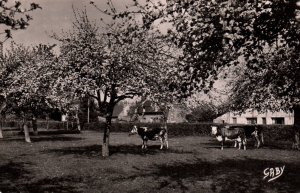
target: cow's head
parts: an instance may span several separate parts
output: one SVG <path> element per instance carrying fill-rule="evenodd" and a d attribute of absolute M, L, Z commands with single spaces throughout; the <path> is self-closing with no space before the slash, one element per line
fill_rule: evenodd
<path fill-rule="evenodd" d="M 258 135 L 258 131 L 256 130 L 252 132 L 251 135 L 255 137 L 259 136 Z"/>
<path fill-rule="evenodd" d="M 138 131 L 136 130 L 138 130 L 136 125 L 135 124 L 131 130 L 130 129 L 129 135 L 133 135 L 138 133 Z"/>
<path fill-rule="evenodd" d="M 217 133 L 217 126 L 211 126 L 212 129 L 211 132 L 212 135 L 216 135 Z"/>

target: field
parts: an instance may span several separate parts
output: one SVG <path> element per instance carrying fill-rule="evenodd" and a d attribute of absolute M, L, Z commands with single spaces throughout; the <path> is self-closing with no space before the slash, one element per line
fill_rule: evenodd
<path fill-rule="evenodd" d="M 174 192 L 201 192 L 205 193 L 214 192 L 300 192 L 300 151 L 294 151 L 282 145 L 268 145 L 260 149 L 255 149 L 251 140 L 247 151 L 235 149 L 230 144 L 222 151 L 214 138 L 209 136 L 198 136 L 170 137 L 169 142 L 170 146 L 169 150 L 159 150 L 159 142 L 150 142 L 147 150 L 141 150 L 141 140 L 136 136 L 129 136 L 125 133 L 111 133 L 111 156 L 107 158 L 101 158 L 101 145 L 102 133 L 95 131 L 84 131 L 79 134 L 60 134 L 50 133 L 32 137 L 33 144 L 24 143 L 23 136 L 12 135 L 0 140 L 0 193 L 14 192 L 27 193 L 65 192 L 84 193 L 114 192 L 119 193 L 124 192 Z M 269 182 L 264 177 L 264 169 L 269 168 L 282 167 L 285 166 L 282 176 L 273 181 Z"/>

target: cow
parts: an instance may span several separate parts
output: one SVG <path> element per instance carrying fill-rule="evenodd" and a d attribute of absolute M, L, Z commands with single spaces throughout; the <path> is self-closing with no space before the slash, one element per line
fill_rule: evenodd
<path fill-rule="evenodd" d="M 261 127 L 253 126 L 255 127 L 251 126 L 246 126 L 242 127 L 244 128 L 246 136 L 246 138 L 249 138 L 254 137 L 256 142 L 256 147 L 259 148 L 262 146 L 260 145 L 264 145 L 264 140 L 263 129 Z"/>
<path fill-rule="evenodd" d="M 239 127 L 230 128 L 229 126 L 222 127 L 212 126 L 212 135 L 216 136 L 217 139 L 220 143 L 221 141 L 221 150 L 223 150 L 224 142 L 227 141 L 234 141 L 235 143 L 234 147 L 238 146 L 237 145 L 237 143 L 239 143 L 239 147 L 237 148 L 241 149 L 242 144 L 245 151 L 246 149 L 246 138 L 245 131 L 243 128 Z"/>
<path fill-rule="evenodd" d="M 131 135 L 138 134 L 142 139 L 143 143 L 142 144 L 142 149 L 146 149 L 148 140 L 160 140 L 161 145 L 159 149 L 163 149 L 164 144 L 166 144 L 166 148 L 168 149 L 168 139 L 167 132 L 166 128 L 160 127 L 162 128 L 155 128 L 141 127 L 137 127 L 135 124 L 129 133 L 129 135 Z"/>

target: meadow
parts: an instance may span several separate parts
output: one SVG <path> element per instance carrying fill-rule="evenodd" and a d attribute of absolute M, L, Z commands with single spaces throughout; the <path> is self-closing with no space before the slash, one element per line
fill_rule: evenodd
<path fill-rule="evenodd" d="M 284 143 L 268 144 L 260 149 L 255 149 L 251 140 L 249 142 L 249 147 L 246 151 L 233 148 L 229 143 L 222 151 L 218 142 L 211 136 L 169 136 L 169 149 L 159 150 L 159 142 L 149 142 L 148 150 L 141 150 L 141 139 L 137 136 L 130 136 L 125 132 L 111 132 L 110 147 L 111 156 L 106 158 L 101 157 L 101 147 L 102 133 L 98 131 L 83 131 L 78 134 L 48 133 L 42 133 L 37 136 L 32 136 L 32 143 L 25 143 L 22 135 L 9 134 L 9 132 L 4 132 L 6 137 L 0 140 L 0 193 L 45 193 L 70 192 L 79 193 L 138 192 L 198 192 L 232 192 L 300 192 L 300 151 L 292 150 L 289 145 Z M 264 179 L 264 169 L 269 168 L 284 167 L 284 171 L 281 176 L 270 182 Z"/>

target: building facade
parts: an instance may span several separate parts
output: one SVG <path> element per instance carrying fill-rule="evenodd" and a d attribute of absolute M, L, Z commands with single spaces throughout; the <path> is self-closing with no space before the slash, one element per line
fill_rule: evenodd
<path fill-rule="evenodd" d="M 240 114 L 238 114 L 233 112 L 229 112 L 219 117 L 214 120 L 215 123 L 239 124 L 263 124 L 270 125 L 274 124 L 289 125 L 293 125 L 294 123 L 294 113 L 292 112 L 286 112 L 282 111 L 274 112 L 268 111 L 264 113 L 259 113 L 258 111 L 254 110 L 249 110 L 244 113 Z"/>
<path fill-rule="evenodd" d="M 164 120 L 164 116 L 163 112 L 146 112 L 138 116 L 138 121 L 142 123 L 162 123 Z"/>

